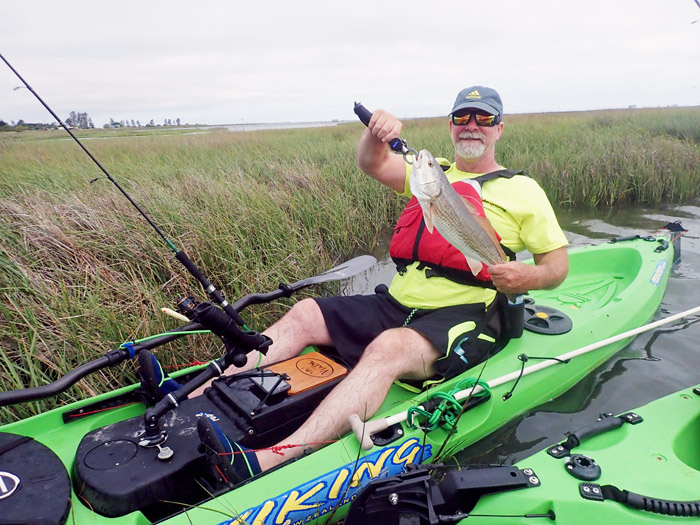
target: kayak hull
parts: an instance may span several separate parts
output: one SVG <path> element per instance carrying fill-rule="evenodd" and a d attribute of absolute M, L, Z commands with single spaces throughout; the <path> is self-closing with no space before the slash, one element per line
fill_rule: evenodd
<path fill-rule="evenodd" d="M 400 423 L 387 439 L 368 451 L 362 450 L 355 435 L 349 434 L 313 453 L 292 461 L 204 502 L 170 501 L 167 513 L 153 504 L 150 514 L 142 509 L 111 517 L 96 512 L 76 482 L 76 457 L 83 437 L 109 425 L 118 425 L 131 418 L 140 422 L 145 409 L 143 404 L 127 401 L 133 385 L 2 427 L 0 431 L 31 437 L 55 453 L 72 479 L 71 503 L 67 523 L 143 524 L 157 521 L 170 524 L 188 524 L 253 523 L 257 524 L 308 523 L 341 519 L 347 512 L 348 504 L 371 479 L 401 473 L 408 464 L 443 459 L 479 440 L 525 412 L 562 394 L 628 343 L 629 339 L 608 345 L 562 363 L 551 359 L 644 324 L 657 312 L 673 262 L 673 247 L 663 240 L 635 240 L 571 249 L 570 254 L 570 275 L 556 290 L 531 292 L 535 306 L 555 309 L 571 319 L 573 328 L 566 333 L 553 335 L 526 330 L 521 338 L 512 340 L 505 349 L 465 374 L 439 385 L 435 390 L 450 391 L 468 376 L 496 383 L 505 376 L 512 378 L 492 387 L 490 398 L 464 412 L 453 432 L 441 427 L 427 433 Z M 394 386 L 374 419 L 392 416 L 424 401 L 431 393 L 414 394 L 400 387 Z M 534 362 L 546 362 L 553 365 L 524 376 L 515 383 L 521 369 Z M 96 401 L 116 405 L 110 409 L 93 413 L 90 408 Z M 13 495 L 0 500 L 0 516 L 5 508 L 13 508 Z M 111 479 L 116 483 L 134 483 L 120 477 L 118 465 Z M 110 401 L 126 395 L 123 406 Z M 0 473 L 6 470 L 0 453 Z"/>

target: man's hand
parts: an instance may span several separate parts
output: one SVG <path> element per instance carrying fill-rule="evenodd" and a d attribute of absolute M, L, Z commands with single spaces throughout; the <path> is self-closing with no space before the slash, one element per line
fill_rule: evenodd
<path fill-rule="evenodd" d="M 499 292 L 510 294 L 518 294 L 525 293 L 532 289 L 537 289 L 531 284 L 534 280 L 533 274 L 536 268 L 517 261 L 507 262 L 508 263 L 499 264 L 488 267 L 488 271 L 491 276 L 494 285 Z"/>
<path fill-rule="evenodd" d="M 368 125 L 359 141 L 357 149 L 357 161 L 360 169 L 375 179 L 397 192 L 401 192 L 404 190 L 406 174 L 406 165 L 402 157 L 392 152 L 388 146 L 389 141 L 399 137 L 403 126 L 399 119 L 382 109 L 377 109 L 373 113 Z"/>
<path fill-rule="evenodd" d="M 498 291 L 509 294 L 518 294 L 537 289 L 552 289 L 559 285 L 565 278 L 568 273 L 568 255 L 565 246 L 547 253 L 533 255 L 535 266 L 516 261 L 490 266 L 488 270 L 494 285 Z"/>
<path fill-rule="evenodd" d="M 390 113 L 382 109 L 376 109 L 373 113 L 369 123 L 367 127 L 371 135 L 381 142 L 384 143 L 388 143 L 392 140 L 399 137 L 402 129 L 402 124 L 400 120 Z"/>

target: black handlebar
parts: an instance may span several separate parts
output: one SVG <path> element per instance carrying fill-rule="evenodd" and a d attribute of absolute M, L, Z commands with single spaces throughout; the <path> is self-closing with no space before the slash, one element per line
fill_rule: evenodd
<path fill-rule="evenodd" d="M 131 349 L 123 348 L 111 350 L 103 356 L 79 366 L 54 382 L 37 387 L 32 387 L 19 390 L 0 392 L 0 406 L 7 406 L 23 402 L 48 398 L 63 392 L 85 377 L 101 369 L 114 366 L 131 358 L 142 349 L 152 349 L 185 336 L 187 332 L 205 329 L 200 323 L 191 323 L 171 331 L 138 344 L 133 345 Z"/>

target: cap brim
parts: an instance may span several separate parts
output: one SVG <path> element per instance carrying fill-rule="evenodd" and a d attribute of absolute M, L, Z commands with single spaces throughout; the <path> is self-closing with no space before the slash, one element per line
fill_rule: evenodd
<path fill-rule="evenodd" d="M 490 105 L 479 101 L 466 101 L 453 108 L 450 114 L 451 115 L 458 111 L 465 109 L 473 109 L 482 110 L 487 112 L 492 115 L 499 115 L 499 111 Z"/>

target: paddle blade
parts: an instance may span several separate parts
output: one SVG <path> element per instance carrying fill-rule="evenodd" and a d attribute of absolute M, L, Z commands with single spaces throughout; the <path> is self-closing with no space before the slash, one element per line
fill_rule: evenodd
<path fill-rule="evenodd" d="M 345 262 L 316 276 L 306 278 L 288 286 L 293 291 L 315 284 L 331 281 L 341 280 L 358 274 L 366 270 L 376 263 L 376 258 L 370 255 L 362 255 Z"/>

